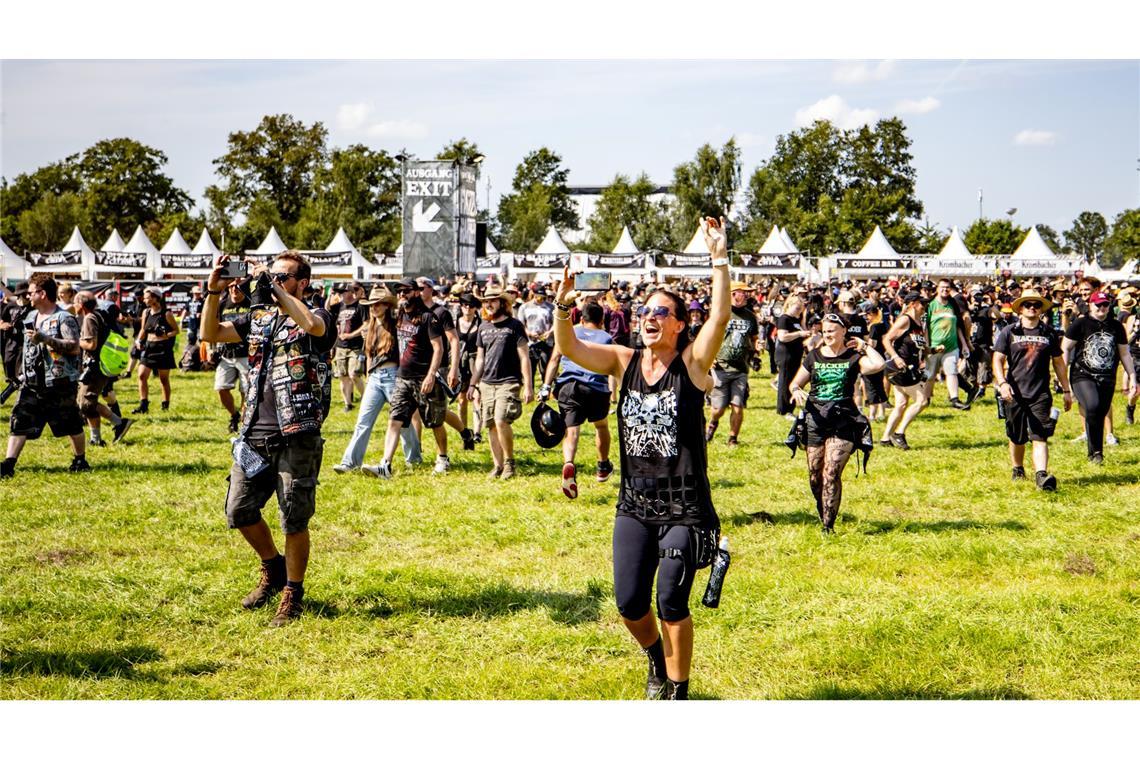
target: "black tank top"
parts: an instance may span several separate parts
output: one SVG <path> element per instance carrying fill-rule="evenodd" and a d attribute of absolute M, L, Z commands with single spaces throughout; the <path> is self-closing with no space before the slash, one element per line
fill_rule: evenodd
<path fill-rule="evenodd" d="M 925 332 L 920 324 L 907 314 L 908 325 L 906 329 L 899 337 L 894 340 L 894 349 L 907 365 L 917 365 L 921 358 L 922 350 L 925 346 Z"/>
<path fill-rule="evenodd" d="M 719 523 L 711 498 L 704 433 L 704 391 L 694 386 L 679 352 L 659 380 L 650 386 L 641 372 L 642 349 L 634 352 L 622 379 L 618 407 L 618 424 L 621 470 L 618 511 L 633 515 L 647 524 L 715 526 Z"/>
<path fill-rule="evenodd" d="M 167 310 L 164 308 L 157 313 L 153 313 L 148 308 L 145 318 L 144 332 L 147 334 L 152 334 L 159 337 L 163 337 L 169 334 L 172 330 L 166 318 Z"/>

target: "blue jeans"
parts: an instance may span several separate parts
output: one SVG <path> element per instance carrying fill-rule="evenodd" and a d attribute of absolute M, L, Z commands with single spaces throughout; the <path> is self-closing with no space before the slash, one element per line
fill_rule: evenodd
<path fill-rule="evenodd" d="M 360 402 L 358 417 L 352 437 L 347 446 L 341 461 L 343 465 L 356 468 L 360 467 L 363 461 L 374 425 L 385 404 L 389 402 L 394 391 L 396 376 L 396 367 L 374 369 L 368 376 L 363 396 Z M 405 454 L 405 462 L 416 463 L 422 461 L 420 442 L 413 427 L 406 426 L 401 429 L 401 437 Z"/>

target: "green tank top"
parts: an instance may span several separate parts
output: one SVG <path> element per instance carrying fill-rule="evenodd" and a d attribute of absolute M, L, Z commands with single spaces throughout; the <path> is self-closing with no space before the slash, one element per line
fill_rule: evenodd
<path fill-rule="evenodd" d="M 927 311 L 927 321 L 931 338 L 931 351 L 952 351 L 958 348 L 958 342 L 957 319 L 953 305 L 948 303 L 944 305 L 935 298 L 930 304 Z"/>

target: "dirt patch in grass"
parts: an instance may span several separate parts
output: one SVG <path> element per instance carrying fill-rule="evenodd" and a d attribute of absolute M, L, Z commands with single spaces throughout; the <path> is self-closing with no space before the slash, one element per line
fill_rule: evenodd
<path fill-rule="evenodd" d="M 52 565 L 59 567 L 80 562 L 86 559 L 91 554 L 89 551 L 80 549 L 54 549 L 39 552 L 34 555 L 35 562 L 42 565 Z"/>
<path fill-rule="evenodd" d="M 1094 562 L 1088 555 L 1082 554 L 1070 553 L 1065 557 L 1064 567 L 1065 571 L 1071 574 L 1089 576 L 1094 575 L 1096 571 L 1096 567 Z"/>

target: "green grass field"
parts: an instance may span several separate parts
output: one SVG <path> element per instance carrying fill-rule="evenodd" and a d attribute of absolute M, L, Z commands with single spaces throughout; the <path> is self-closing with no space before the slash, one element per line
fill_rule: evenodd
<path fill-rule="evenodd" d="M 453 471 L 440 479 L 429 472 L 433 444 L 424 447 L 429 465 L 388 482 L 332 473 L 356 418 L 336 404 L 325 428 L 326 445 L 302 622 L 277 631 L 266 627 L 273 609 L 245 612 L 238 603 L 256 579 L 257 559 L 238 534 L 225 528 L 223 509 L 229 454 L 226 422 L 207 375 L 175 375 L 173 409 L 141 418 L 124 444 L 90 451 L 95 473 L 70 475 L 65 441 L 29 442 L 14 480 L 0 482 L 0 697 L 7 699 L 353 699 L 638 699 L 644 688 L 644 659 L 622 625 L 613 603 L 610 539 L 617 482 L 593 483 L 593 437 L 583 436 L 581 496 L 571 503 L 559 490 L 560 453 L 535 447 L 526 416 L 515 425 L 521 478 L 503 484 L 485 479 L 490 451 L 462 452 L 453 435 Z M 944 391 L 909 431 L 912 452 L 876 448 L 867 478 L 848 468 L 837 535 L 821 537 L 801 453 L 793 460 L 782 443 L 789 423 L 775 415 L 767 372 L 755 377 L 740 448 L 725 447 L 726 417 L 710 454 L 714 499 L 734 558 L 719 611 L 698 604 L 709 571 L 700 571 L 692 598 L 697 637 L 692 676 L 693 697 L 715 699 L 1140 699 L 1140 427 L 1125 427 L 1117 404 L 1119 448 L 1109 448 L 1103 469 L 1086 464 L 1076 411 L 1063 416 L 1052 452 L 1060 491 L 1045 495 L 1028 483 L 1011 484 L 1002 428 L 990 397 L 965 414 L 946 407 Z M 120 383 L 125 410 L 135 405 L 133 383 Z M 375 435 L 367 461 L 379 459 Z M 273 503 L 266 513 L 279 536 Z M 0 413 L 6 430 L 11 401 Z"/>

